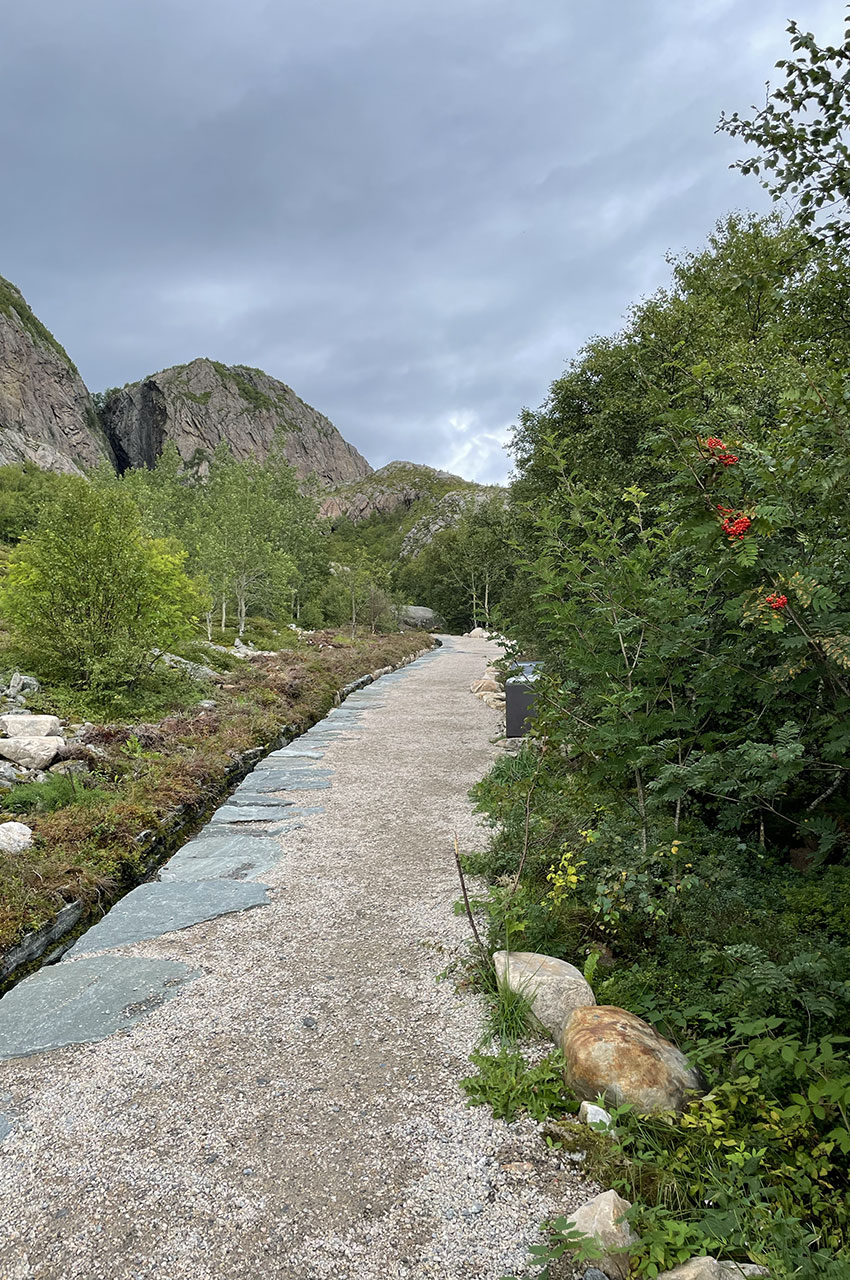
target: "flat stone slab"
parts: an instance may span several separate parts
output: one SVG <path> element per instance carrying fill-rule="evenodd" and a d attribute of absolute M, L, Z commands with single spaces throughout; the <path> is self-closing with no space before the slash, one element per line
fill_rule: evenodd
<path fill-rule="evenodd" d="M 263 759 L 258 766 L 259 767 L 267 761 L 295 758 L 307 760 L 321 760 L 324 756 L 324 752 L 317 750 L 304 747 L 297 747 L 293 745 L 271 753 Z"/>
<path fill-rule="evenodd" d="M 180 962 L 105 956 L 46 967 L 13 988 L 0 1000 L 0 1060 L 25 1056 L 63 1046 L 99 1040 L 136 1022 L 147 1013 L 178 994 L 181 985 L 200 975 Z"/>
<path fill-rule="evenodd" d="M 211 820 L 213 824 L 220 824 L 262 822 L 271 822 L 277 820 L 285 820 L 290 816 L 289 807 L 282 803 L 276 805 L 251 805 L 225 804 L 215 811 Z"/>
<path fill-rule="evenodd" d="M 159 871 L 159 880 L 163 882 L 223 879 L 241 881 L 253 879 L 267 871 L 281 860 L 282 850 L 276 840 L 256 835 L 211 835 L 207 837 L 193 839 L 173 856 Z"/>
<path fill-rule="evenodd" d="M 274 786 L 255 786 L 236 789 L 228 798 L 227 803 L 239 805 L 254 805 L 272 807 L 287 803 L 276 794 L 285 788 L 276 780 Z"/>
<path fill-rule="evenodd" d="M 179 930 L 224 915 L 268 904 L 266 886 L 255 883 L 240 883 L 222 879 L 201 881 L 153 882 L 140 885 L 115 904 L 102 920 L 87 931 L 67 953 L 63 963 L 83 953 L 123 946 Z"/>

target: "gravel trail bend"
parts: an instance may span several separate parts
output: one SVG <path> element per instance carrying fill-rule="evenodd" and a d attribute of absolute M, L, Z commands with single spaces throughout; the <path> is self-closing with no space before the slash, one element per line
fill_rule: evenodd
<path fill-rule="evenodd" d="M 306 737 L 318 768 L 331 770 L 329 788 L 297 794 L 303 824 L 279 835 L 280 860 L 254 877 L 268 887 L 269 904 L 109 950 L 108 955 L 184 963 L 198 975 L 135 1022 L 94 1043 L 75 1044 L 0 1062 L 0 1109 L 9 1119 L 0 1129 L 0 1277 L 5 1280 L 390 1280 L 492 1280 L 522 1269 L 542 1218 L 569 1211 L 593 1194 L 576 1168 L 546 1149 L 531 1121 L 496 1122 L 487 1108 L 468 1108 L 458 1084 L 481 1032 L 481 1001 L 438 977 L 462 948 L 468 925 L 451 910 L 458 891 L 451 846 L 456 831 L 462 851 L 486 839 L 466 794 L 496 758 L 497 716 L 468 691 L 497 649 L 487 641 L 454 638 L 440 651 L 356 694 Z M 53 968 L 66 972 L 82 962 L 72 957 Z"/>

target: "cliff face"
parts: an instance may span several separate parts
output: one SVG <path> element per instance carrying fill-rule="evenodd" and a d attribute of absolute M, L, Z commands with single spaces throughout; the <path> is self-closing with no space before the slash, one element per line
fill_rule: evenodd
<path fill-rule="evenodd" d="M 473 484 L 447 472 L 437 470 L 426 465 L 403 462 L 391 462 L 363 479 L 339 487 L 323 501 L 320 513 L 331 520 L 343 518 L 358 523 L 376 515 L 386 516 L 405 513 L 424 499 L 439 500 L 446 493 L 477 488 Z"/>
<path fill-rule="evenodd" d="M 100 430 L 91 398 L 71 360 L 45 327 L 34 316 L 17 288 L 0 276 L 0 465 L 32 462 L 42 468 L 67 473 L 80 473 L 113 456 Z"/>
<path fill-rule="evenodd" d="M 185 464 L 203 474 L 216 447 L 225 440 L 238 461 L 252 456 L 263 462 L 279 432 L 285 458 L 302 480 L 313 474 L 324 487 L 344 484 L 369 475 L 372 469 L 355 448 L 347 443 L 328 419 L 300 399 L 289 387 L 259 370 L 198 359 L 187 365 L 171 368 L 108 394 L 100 415 L 120 471 L 130 467 L 153 466 L 167 440 L 173 442 Z"/>

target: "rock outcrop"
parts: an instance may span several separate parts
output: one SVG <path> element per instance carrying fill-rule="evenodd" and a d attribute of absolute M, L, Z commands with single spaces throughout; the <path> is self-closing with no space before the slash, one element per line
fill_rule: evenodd
<path fill-rule="evenodd" d="M 439 498 L 432 507 L 419 518 L 405 536 L 401 549 L 402 558 L 410 558 L 416 555 L 434 539 L 438 533 L 457 524 L 463 516 L 474 511 L 484 503 L 502 491 L 497 486 L 481 486 L 459 480 L 458 487 Z"/>
<path fill-rule="evenodd" d="M 560 1040 L 565 1060 L 566 1082 L 580 1098 L 592 1101 L 601 1096 L 611 1105 L 631 1104 L 638 1112 L 681 1111 L 691 1096 L 702 1089 L 702 1079 L 678 1049 L 637 1016 L 613 1005 L 575 1009 L 566 1021 Z"/>
<path fill-rule="evenodd" d="M 33 463 L 42 468 L 64 473 L 81 473 L 113 457 L 98 424 L 98 419 L 90 396 L 67 353 L 32 312 L 18 289 L 0 276 L 0 465 Z"/>
<path fill-rule="evenodd" d="M 364 479 L 343 485 L 325 499 L 321 508 L 321 514 L 331 520 L 343 518 L 358 523 L 377 515 L 388 516 L 409 511 L 418 503 L 426 499 L 437 501 L 447 493 L 457 490 L 473 490 L 478 487 L 460 477 L 422 464 L 396 461 L 385 465 Z"/>
<path fill-rule="evenodd" d="M 347 443 L 328 419 L 300 399 L 288 386 L 261 371 L 244 366 L 228 366 L 205 359 L 197 359 L 187 365 L 172 367 L 107 394 L 100 416 L 120 470 L 154 465 L 167 441 L 173 442 L 186 466 L 203 475 L 216 448 L 226 441 L 237 461 L 252 457 L 264 462 L 278 436 L 285 458 L 303 481 L 313 474 L 324 488 L 348 483 L 370 475 L 372 468 L 353 446 Z"/>

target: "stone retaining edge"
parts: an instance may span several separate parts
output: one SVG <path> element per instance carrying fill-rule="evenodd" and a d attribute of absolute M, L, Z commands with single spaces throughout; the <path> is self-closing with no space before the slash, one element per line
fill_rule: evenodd
<path fill-rule="evenodd" d="M 267 744 L 251 748 L 240 754 L 226 772 L 224 782 L 215 799 L 205 798 L 203 803 L 182 805 L 165 814 L 157 829 L 145 829 L 134 838 L 147 856 L 137 877 L 108 902 L 109 907 L 137 885 L 143 882 L 187 840 L 180 840 L 188 828 L 195 828 L 204 821 L 236 784 L 250 773 L 259 759 L 293 741 L 307 729 L 300 729 L 296 735 L 287 724 L 276 738 Z M 56 963 L 89 924 L 97 909 L 86 910 L 82 900 L 74 900 L 62 906 L 48 924 L 26 935 L 18 942 L 0 953 L 0 997 L 16 983 L 45 964 Z M 352 693 L 395 671 L 405 667 L 443 645 L 435 636 L 433 644 L 417 651 L 396 664 L 375 670 L 342 687 L 334 696 L 333 705 L 338 706 Z M 323 716 L 311 723 L 320 723 Z"/>

